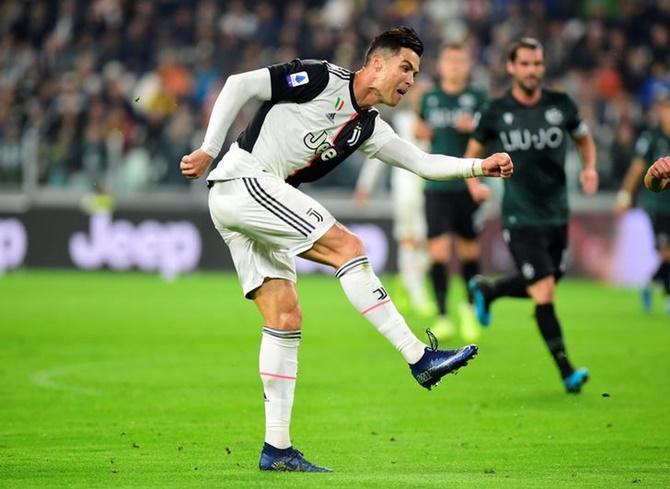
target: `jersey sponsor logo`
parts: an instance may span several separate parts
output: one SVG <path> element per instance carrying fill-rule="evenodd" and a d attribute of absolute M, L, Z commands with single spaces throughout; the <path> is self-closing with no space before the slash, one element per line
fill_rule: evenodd
<path fill-rule="evenodd" d="M 532 132 L 527 129 L 521 130 L 517 129 L 508 131 L 500 131 L 499 137 L 506 152 L 519 151 L 525 151 L 530 149 L 541 150 L 548 148 L 554 149 L 561 146 L 564 137 L 562 128 L 556 127 L 551 127 L 547 129 L 541 128 L 536 132 Z"/>
<path fill-rule="evenodd" d="M 332 112 L 334 113 L 327 113 L 326 116 L 331 122 L 335 122 L 334 121 L 336 114 L 336 113 Z"/>
<path fill-rule="evenodd" d="M 514 116 L 513 114 L 509 112 L 505 112 L 502 117 L 504 122 L 509 125 L 511 125 L 512 124 L 514 120 Z"/>
<path fill-rule="evenodd" d="M 337 151 L 327 140 L 328 135 L 327 131 L 324 130 L 317 134 L 310 132 L 306 134 L 303 140 L 304 144 L 324 161 L 327 161 L 337 156 Z"/>
<path fill-rule="evenodd" d="M 559 125 L 563 122 L 564 118 L 562 113 L 558 108 L 553 107 L 545 111 L 545 118 L 548 123 L 554 125 Z"/>
<path fill-rule="evenodd" d="M 287 75 L 286 80 L 289 87 L 295 87 L 307 84 L 309 81 L 308 75 L 305 70 L 297 73 Z"/>
<path fill-rule="evenodd" d="M 453 110 L 445 108 L 430 109 L 427 119 L 430 125 L 436 128 L 453 127 L 455 120 L 462 115 L 471 115 L 471 111 L 460 108 Z"/>
<path fill-rule="evenodd" d="M 471 109 L 475 106 L 476 102 L 475 96 L 469 93 L 464 93 L 466 94 L 463 94 L 458 97 L 458 101 L 459 105 L 466 108 Z"/>

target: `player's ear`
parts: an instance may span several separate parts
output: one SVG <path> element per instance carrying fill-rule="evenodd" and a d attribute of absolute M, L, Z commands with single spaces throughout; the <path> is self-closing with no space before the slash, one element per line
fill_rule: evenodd
<path fill-rule="evenodd" d="M 507 73 L 511 76 L 513 76 L 514 72 L 514 64 L 512 61 L 508 60 L 506 62 L 506 69 Z"/>
<path fill-rule="evenodd" d="M 379 52 L 377 52 L 372 55 L 371 59 L 372 65 L 374 69 L 375 72 L 379 72 L 383 69 L 385 60 L 384 59 Z"/>

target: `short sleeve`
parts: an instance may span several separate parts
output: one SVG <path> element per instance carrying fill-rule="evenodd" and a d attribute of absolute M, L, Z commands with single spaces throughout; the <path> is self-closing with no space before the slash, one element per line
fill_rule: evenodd
<path fill-rule="evenodd" d="M 635 156 L 639 157 L 643 159 L 648 162 L 650 162 L 653 160 L 653 156 L 651 155 L 652 141 L 652 134 L 648 131 L 644 131 L 638 138 L 635 144 L 634 151 Z"/>
<path fill-rule="evenodd" d="M 491 107 L 487 102 L 482 106 L 480 114 L 476 123 L 476 127 L 471 137 L 482 144 L 486 144 L 486 142 L 495 137 L 495 114 Z"/>
<path fill-rule="evenodd" d="M 302 60 L 296 59 L 288 63 L 272 65 L 267 68 L 270 72 L 272 91 L 271 101 L 275 103 L 285 101 L 300 103 L 307 102 L 317 97 L 325 88 L 329 80 L 329 74 L 326 61 L 310 60 Z"/>
<path fill-rule="evenodd" d="M 378 116 L 375 118 L 375 124 L 374 129 L 371 135 L 359 148 L 369 157 L 372 158 L 386 143 L 395 138 L 399 137 L 388 123 Z"/>
<path fill-rule="evenodd" d="M 588 128 L 585 122 L 583 122 L 579 114 L 578 108 L 574 102 L 569 96 L 565 95 L 565 110 L 566 114 L 565 128 L 572 136 L 578 138 L 588 133 Z"/>

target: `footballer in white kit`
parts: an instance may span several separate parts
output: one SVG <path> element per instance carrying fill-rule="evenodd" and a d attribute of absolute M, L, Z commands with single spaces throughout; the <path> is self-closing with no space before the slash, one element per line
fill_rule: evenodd
<path fill-rule="evenodd" d="M 229 128 L 243 105 L 252 98 L 264 101 L 253 119 L 207 178 L 210 188 L 209 205 L 213 222 L 229 246 L 245 296 L 253 301 L 264 319 L 259 358 L 259 373 L 263 384 L 265 407 L 265 439 L 259 463 L 260 470 L 325 472 L 330 470 L 311 463 L 291 444 L 289 428 L 295 388 L 302 320 L 296 288 L 295 255 L 332 266 L 348 300 L 402 355 L 419 385 L 430 389 L 446 375 L 467 364 L 478 352 L 475 344 L 452 350 L 440 350 L 432 340 L 429 347 L 414 335 L 372 269 L 359 238 L 337 222 L 323 206 L 296 188 L 302 183 L 316 180 L 329 172 L 357 149 L 392 165 L 405 168 L 421 176 L 436 179 L 466 178 L 479 175 L 509 177 L 514 169 L 509 156 L 501 152 L 484 159 L 463 159 L 426 153 L 398 137 L 388 124 L 381 120 L 374 104 L 396 105 L 414 83 L 424 46 L 412 28 L 400 27 L 383 32 L 370 43 L 363 68 L 354 73 L 323 61 L 298 60 L 229 77 L 216 100 L 202 147 L 183 157 L 179 165 L 184 176 L 190 179 L 201 177 L 220 151 Z"/>

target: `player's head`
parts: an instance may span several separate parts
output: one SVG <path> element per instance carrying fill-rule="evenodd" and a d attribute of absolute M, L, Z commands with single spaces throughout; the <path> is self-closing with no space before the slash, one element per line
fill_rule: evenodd
<path fill-rule="evenodd" d="M 402 97 L 414 83 L 414 79 L 419 70 L 421 58 L 424 49 L 423 43 L 412 28 L 402 26 L 385 31 L 373 39 L 367 51 L 365 61 L 365 69 L 372 71 L 372 88 L 376 91 L 379 97 L 379 102 L 387 105 L 394 106 L 398 104 Z"/>
<path fill-rule="evenodd" d="M 540 42 L 533 38 L 529 37 L 524 37 L 514 42 L 511 46 L 508 52 L 508 56 L 506 65 L 508 73 L 512 76 L 514 85 L 520 88 L 527 94 L 531 94 L 540 88 L 545 72 L 544 57 L 543 48 Z"/>
<path fill-rule="evenodd" d="M 440 53 L 438 61 L 438 71 L 441 80 L 456 85 L 465 85 L 468 80 L 471 68 L 471 63 L 469 54 L 467 49 L 463 43 L 453 42 L 447 42 L 442 45 L 440 49 Z"/>

